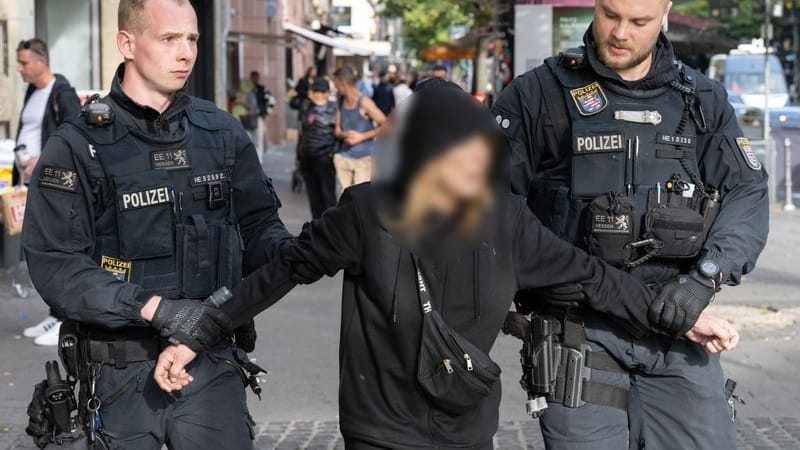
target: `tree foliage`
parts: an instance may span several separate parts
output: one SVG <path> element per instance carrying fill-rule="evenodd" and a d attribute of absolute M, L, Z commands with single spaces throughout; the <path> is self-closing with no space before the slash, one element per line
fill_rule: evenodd
<path fill-rule="evenodd" d="M 369 0 L 375 9 L 387 17 L 402 18 L 405 38 L 409 47 L 413 49 L 420 50 L 432 45 L 448 41 L 450 37 L 449 30 L 453 26 L 484 27 L 491 22 L 494 12 L 494 0 Z"/>
<path fill-rule="evenodd" d="M 722 17 L 716 18 L 711 16 L 711 10 L 708 0 L 674 0 L 674 10 L 682 14 L 709 19 L 714 19 L 718 20 L 722 23 L 723 28 L 717 32 L 724 36 L 738 40 L 743 39 L 750 39 L 759 37 L 761 33 L 761 24 L 763 21 L 763 16 L 754 14 L 754 4 L 758 3 L 763 4 L 764 0 L 740 0 L 737 2 L 738 16 L 734 17 Z"/>

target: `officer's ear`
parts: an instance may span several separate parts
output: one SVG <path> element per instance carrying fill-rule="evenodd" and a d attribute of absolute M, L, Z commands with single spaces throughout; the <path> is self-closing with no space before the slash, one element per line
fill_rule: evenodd
<path fill-rule="evenodd" d="M 121 30 L 117 33 L 116 38 L 117 46 L 119 51 L 123 57 L 124 60 L 130 60 L 134 59 L 135 43 L 135 39 L 134 34 L 130 32 L 125 30 Z"/>
<path fill-rule="evenodd" d="M 668 1 L 666 7 L 662 20 L 662 32 L 667 33 L 669 29 L 669 14 L 670 14 L 673 3 L 672 1 Z"/>

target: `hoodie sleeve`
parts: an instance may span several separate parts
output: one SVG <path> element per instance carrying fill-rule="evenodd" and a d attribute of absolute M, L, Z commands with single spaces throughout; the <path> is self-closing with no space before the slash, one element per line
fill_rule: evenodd
<path fill-rule="evenodd" d="M 570 283 L 581 283 L 585 294 L 587 306 L 593 309 L 625 322 L 649 328 L 647 316 L 648 308 L 656 294 L 640 281 L 560 239 L 553 233 L 542 225 L 520 200 L 518 212 L 513 231 L 513 258 L 519 290 L 527 290 L 555 286 Z"/>
<path fill-rule="evenodd" d="M 277 302 L 295 286 L 291 275 L 300 268 L 304 276 L 311 275 L 318 277 L 335 275 L 339 270 L 354 272 L 359 271 L 363 241 L 363 229 L 359 211 L 351 191 L 359 188 L 352 188 L 345 191 L 338 205 L 326 211 L 320 219 L 307 224 L 299 236 L 285 245 L 282 250 L 282 261 L 263 265 L 246 277 L 234 292 L 234 297 L 220 308 L 234 320 L 234 326 L 238 327 Z"/>

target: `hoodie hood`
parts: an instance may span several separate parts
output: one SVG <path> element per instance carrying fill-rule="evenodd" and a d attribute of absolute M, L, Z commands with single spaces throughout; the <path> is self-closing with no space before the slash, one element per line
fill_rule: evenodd
<path fill-rule="evenodd" d="M 453 146 L 475 135 L 485 134 L 495 138 L 498 143 L 502 142 L 502 132 L 488 109 L 454 83 L 438 79 L 430 79 L 419 85 L 417 89 L 401 112 L 402 117 L 398 118 L 397 141 L 398 160 L 390 182 L 395 193 L 402 196 L 418 171 L 429 161 L 444 153 Z"/>
<path fill-rule="evenodd" d="M 675 63 L 675 57 L 672 45 L 664 34 L 661 32 L 653 50 L 653 60 L 648 74 L 640 80 L 632 81 L 625 81 L 614 71 L 610 69 L 601 62 L 597 53 L 593 33 L 593 23 L 584 35 L 584 42 L 587 53 L 587 59 L 592 69 L 600 76 L 613 83 L 620 85 L 626 89 L 640 91 L 657 89 L 665 86 L 676 79 L 678 75 L 678 69 Z"/>

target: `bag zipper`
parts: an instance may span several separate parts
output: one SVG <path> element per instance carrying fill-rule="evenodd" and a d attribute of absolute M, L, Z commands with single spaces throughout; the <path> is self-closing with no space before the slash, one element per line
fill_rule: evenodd
<path fill-rule="evenodd" d="M 473 365 L 471 358 L 466 352 L 464 355 L 465 362 L 466 360 L 466 365 L 467 371 L 472 372 L 474 368 Z"/>
<path fill-rule="evenodd" d="M 454 372 L 454 370 L 452 366 L 451 361 L 450 359 L 444 359 L 443 362 L 443 364 L 449 374 L 453 374 Z"/>

